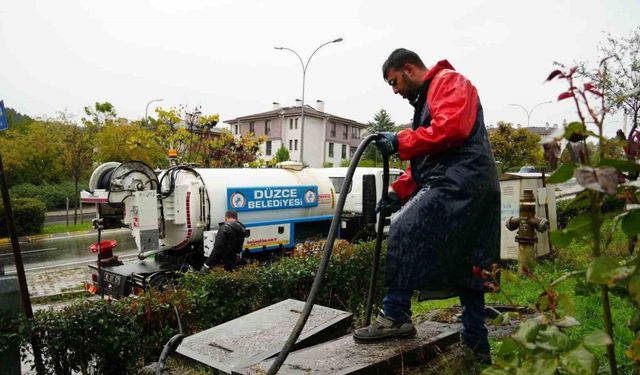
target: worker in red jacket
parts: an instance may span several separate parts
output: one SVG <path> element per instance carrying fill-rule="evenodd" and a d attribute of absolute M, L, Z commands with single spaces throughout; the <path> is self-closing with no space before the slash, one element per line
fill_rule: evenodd
<path fill-rule="evenodd" d="M 497 170 L 484 123 L 482 109 L 476 89 L 467 78 L 455 71 L 450 63 L 444 59 L 428 70 L 417 54 L 405 49 L 396 49 L 383 64 L 383 76 L 395 93 L 408 100 L 415 108 L 412 128 L 397 133 L 391 132 L 380 133 L 380 140 L 375 143 L 379 152 L 385 155 L 399 154 L 400 159 L 411 161 L 406 173 L 392 184 L 389 199 L 378 202 L 378 210 L 387 215 L 399 211 L 392 217 L 389 231 L 385 283 L 388 290 L 383 302 L 383 309 L 370 326 L 354 331 L 354 339 L 358 342 L 368 342 L 415 335 L 416 331 L 411 321 L 411 297 L 415 290 L 450 291 L 459 296 L 462 306 L 462 342 L 472 350 L 482 362 L 490 362 L 490 350 L 485 323 L 483 280 L 474 275 L 473 268 L 488 268 L 499 259 L 500 221 L 500 194 Z"/>

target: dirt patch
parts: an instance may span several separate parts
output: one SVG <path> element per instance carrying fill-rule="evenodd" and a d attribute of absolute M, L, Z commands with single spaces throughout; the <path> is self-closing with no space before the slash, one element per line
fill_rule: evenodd
<path fill-rule="evenodd" d="M 461 343 L 457 343 L 438 354 L 436 358 L 426 363 L 413 366 L 404 366 L 396 372 L 396 375 L 438 374 L 443 375 L 473 375 L 478 374 L 485 368 L 475 362 L 472 354 Z M 502 324 L 491 324 L 495 315 L 489 314 L 486 324 L 489 333 L 489 337 L 498 338 L 502 338 L 513 334 L 520 322 L 530 318 L 534 316 L 534 312 L 523 308 L 518 308 L 519 315 Z M 460 318 L 462 311 L 461 306 L 457 305 L 432 311 L 419 317 L 417 321 L 427 320 L 431 320 L 443 323 L 456 324 L 460 324 Z M 496 310 L 495 314 L 515 309 L 508 306 L 494 306 Z"/>

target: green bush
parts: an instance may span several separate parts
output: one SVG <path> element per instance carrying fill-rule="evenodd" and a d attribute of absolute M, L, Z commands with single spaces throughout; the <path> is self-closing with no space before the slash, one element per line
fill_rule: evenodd
<path fill-rule="evenodd" d="M 69 181 L 61 183 L 37 185 L 26 183 L 13 186 L 10 190 L 10 194 L 12 198 L 35 198 L 45 203 L 48 210 L 66 207 L 66 199 L 69 198 L 70 203 L 70 207 L 73 207 L 75 192 L 74 182 Z M 79 191 L 88 187 L 83 183 L 79 185 Z"/>
<path fill-rule="evenodd" d="M 269 265 L 250 265 L 234 272 L 215 269 L 204 276 L 194 272 L 187 273 L 179 280 L 177 290 L 161 292 L 151 292 L 137 298 L 123 299 L 118 301 L 86 300 L 57 311 L 50 310 L 37 312 L 33 321 L 24 319 L 0 322 L 0 349 L 16 339 L 24 349 L 34 340 L 41 346 L 46 366 L 52 374 L 66 374 L 70 370 L 85 373 L 116 374 L 133 374 L 143 364 L 157 359 L 165 342 L 176 333 L 178 326 L 173 307 L 178 310 L 185 334 L 190 334 L 222 323 L 288 298 L 306 300 L 320 260 L 319 253 L 284 258 Z M 373 253 L 373 243 L 351 244 L 340 242 L 335 248 L 317 303 L 327 306 L 350 311 L 359 317 L 364 308 Z M 376 296 L 378 305 L 382 297 L 382 279 L 381 275 Z"/>
<path fill-rule="evenodd" d="M 13 214 L 13 218 L 17 233 L 20 236 L 36 234 L 41 232 L 44 224 L 45 219 L 46 207 L 44 203 L 36 199 L 30 198 L 19 198 L 17 199 L 12 199 L 11 204 Z M 4 206 L 0 204 L 0 236 L 8 237 L 8 227 L 5 220 Z"/>
<path fill-rule="evenodd" d="M 557 201 L 556 204 L 557 224 L 559 229 L 565 228 L 570 219 L 584 213 L 588 213 L 590 210 L 589 206 L 583 204 L 573 203 L 572 205 L 573 200 L 567 199 L 568 200 Z M 607 195 L 605 197 L 601 208 L 603 213 L 619 211 L 624 207 L 624 201 Z"/>

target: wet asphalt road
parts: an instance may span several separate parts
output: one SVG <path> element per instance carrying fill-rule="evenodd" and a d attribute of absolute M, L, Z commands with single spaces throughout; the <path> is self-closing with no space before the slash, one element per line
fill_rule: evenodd
<path fill-rule="evenodd" d="M 20 248 L 24 265 L 26 272 L 62 268 L 75 267 L 95 261 L 97 257 L 89 248 L 91 244 L 97 241 L 97 233 L 86 233 L 77 235 L 52 238 L 20 243 Z M 138 252 L 129 230 L 108 230 L 102 232 L 102 240 L 113 239 L 118 240 L 118 245 L 113 252 L 120 257 L 131 257 Z M 11 244 L 0 245 L 0 263 L 3 263 L 7 274 L 15 273 L 15 264 Z"/>

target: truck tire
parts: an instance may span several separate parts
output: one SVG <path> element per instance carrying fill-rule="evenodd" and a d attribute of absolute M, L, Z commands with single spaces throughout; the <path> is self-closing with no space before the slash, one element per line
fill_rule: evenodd
<path fill-rule="evenodd" d="M 149 287 L 155 289 L 159 291 L 163 291 L 174 286 L 174 274 L 164 273 L 160 272 L 162 273 L 157 273 L 151 276 L 148 283 Z"/>

